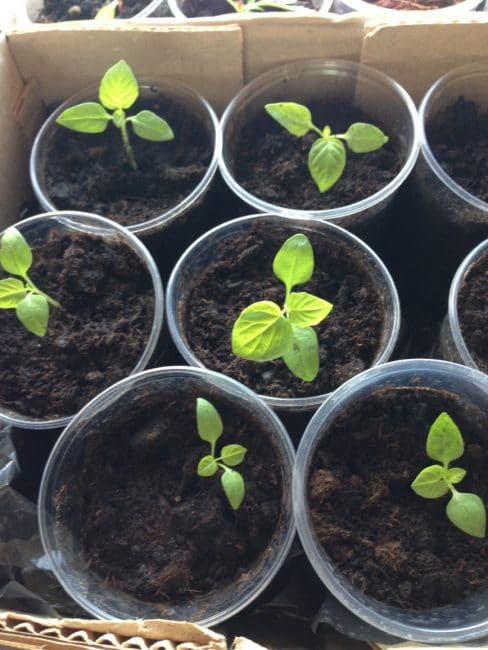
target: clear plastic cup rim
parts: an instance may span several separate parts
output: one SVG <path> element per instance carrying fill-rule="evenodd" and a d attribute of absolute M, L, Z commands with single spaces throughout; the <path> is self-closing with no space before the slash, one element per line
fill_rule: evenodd
<path fill-rule="evenodd" d="M 18 4 L 16 11 L 17 22 L 23 23 L 27 23 L 35 25 L 40 23 L 31 20 L 27 10 L 28 0 L 17 0 Z M 151 0 L 147 4 L 145 8 L 130 18 L 124 19 L 115 19 L 118 20 L 135 20 L 149 17 L 151 13 L 157 9 L 164 0 Z M 63 21 L 66 22 L 82 22 L 84 23 L 88 21 L 92 23 L 95 19 L 85 19 L 87 20 L 73 21 Z M 95 21 L 95 24 L 107 24 L 106 20 L 102 21 Z M 56 23 L 45 23 L 51 25 Z"/>
<path fill-rule="evenodd" d="M 290 12 L 277 11 L 272 13 L 273 16 L 284 14 L 299 15 L 321 14 L 329 12 L 332 5 L 332 0 L 322 0 L 322 3 L 319 9 L 315 10 L 304 7 L 299 7 L 296 11 Z M 189 17 L 181 10 L 179 0 L 167 0 L 168 7 L 174 17 L 183 20 L 192 20 L 194 19 Z M 237 19 L 242 15 L 260 16 L 261 18 L 266 18 L 272 12 L 266 12 L 266 14 L 262 14 L 258 12 L 242 12 L 241 14 L 234 12 L 230 8 L 228 13 L 216 16 L 212 16 L 212 19 L 227 19 L 232 16 Z"/>
<path fill-rule="evenodd" d="M 482 4 L 483 0 L 463 0 L 455 4 L 446 7 L 434 9 L 414 10 L 400 10 L 392 8 L 382 7 L 364 0 L 340 0 L 340 2 L 355 11 L 366 14 L 375 15 L 389 16 L 397 18 L 404 16 L 407 18 L 412 15 L 425 17 L 432 16 L 454 16 L 459 17 L 460 14 L 474 10 Z"/>

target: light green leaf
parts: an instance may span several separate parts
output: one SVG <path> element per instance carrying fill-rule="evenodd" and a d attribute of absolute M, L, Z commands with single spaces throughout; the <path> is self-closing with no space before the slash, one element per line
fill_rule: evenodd
<path fill-rule="evenodd" d="M 346 151 L 342 142 L 336 138 L 331 138 L 327 139 L 319 138 L 313 144 L 310 150 L 308 158 L 308 167 L 313 179 L 317 185 L 320 192 L 323 193 L 329 189 L 338 181 L 342 174 L 346 163 Z"/>
<path fill-rule="evenodd" d="M 202 477 L 210 477 L 214 475 L 217 471 L 218 467 L 217 463 L 212 455 L 206 455 L 199 461 L 197 469 L 197 474 Z"/>
<path fill-rule="evenodd" d="M 317 325 L 328 316 L 334 306 L 327 301 L 306 292 L 294 292 L 289 295 L 286 305 L 290 322 L 295 325 L 302 328 Z"/>
<path fill-rule="evenodd" d="M 265 105 L 265 109 L 270 116 L 289 132 L 293 135 L 298 136 L 303 136 L 309 132 L 313 127 L 311 114 L 308 108 L 302 105 L 292 102 L 280 102 Z"/>
<path fill-rule="evenodd" d="M 102 105 L 96 102 L 87 102 L 68 108 L 59 115 L 55 122 L 59 125 L 77 132 L 86 133 L 100 133 L 105 131 L 110 120 L 112 119 L 109 113 L 108 114 Z"/>
<path fill-rule="evenodd" d="M 113 0 L 101 8 L 95 15 L 94 20 L 100 21 L 107 20 L 115 19 L 117 9 L 119 4 L 119 0 Z"/>
<path fill-rule="evenodd" d="M 222 434 L 223 430 L 223 424 L 220 416 L 216 408 L 207 400 L 203 398 L 197 398 L 196 403 L 197 428 L 200 438 L 208 442 L 212 445 L 212 453 L 214 453 L 214 447 L 215 443 Z"/>
<path fill-rule="evenodd" d="M 292 327 L 287 318 L 283 316 L 278 305 L 270 301 L 261 301 L 251 305 L 243 310 L 234 324 L 231 337 L 232 349 L 233 353 L 242 358 L 254 361 L 269 361 L 280 357 L 291 346 L 292 336 Z"/>
<path fill-rule="evenodd" d="M 430 458 L 441 462 L 447 467 L 448 463 L 462 456 L 464 449 L 464 442 L 462 436 L 458 427 L 447 413 L 443 411 L 436 419 L 430 428 L 427 439 L 426 446 L 427 453 Z"/>
<path fill-rule="evenodd" d="M 24 284 L 21 280 L 14 278 L 7 278 L 0 281 L 0 308 L 6 309 L 11 308 L 15 308 L 20 301 L 24 298 L 27 292 Z"/>
<path fill-rule="evenodd" d="M 234 470 L 227 468 L 226 467 L 221 477 L 221 481 L 224 491 L 231 506 L 236 511 L 240 506 L 243 500 L 245 493 L 245 486 L 244 481 L 240 473 Z"/>
<path fill-rule="evenodd" d="M 290 371 L 296 376 L 304 381 L 313 381 L 317 376 L 319 369 L 319 351 L 318 338 L 316 332 L 311 328 L 301 328 L 293 325 L 293 336 L 292 345 L 289 351 L 282 356 L 284 362 Z"/>
<path fill-rule="evenodd" d="M 4 232 L 0 240 L 0 264 L 4 270 L 15 275 L 24 276 L 32 264 L 32 253 L 30 247 L 21 233 L 14 227 L 9 227 Z"/>
<path fill-rule="evenodd" d="M 366 153 L 374 151 L 380 148 L 388 142 L 388 137 L 377 127 L 371 124 L 365 123 L 355 123 L 350 126 L 344 136 L 349 148 L 355 153 Z"/>
<path fill-rule="evenodd" d="M 47 300 L 43 296 L 35 294 L 29 293 L 17 304 L 16 311 L 17 317 L 28 331 L 40 337 L 44 336 L 47 330 L 47 326 L 49 317 L 49 308 Z"/>
<path fill-rule="evenodd" d="M 108 69 L 101 81 L 99 91 L 99 99 L 103 106 L 110 110 L 121 109 L 128 109 L 136 100 L 139 94 L 139 90 L 138 83 L 130 67 L 124 60 L 120 61 Z"/>
<path fill-rule="evenodd" d="M 223 462 L 227 465 L 233 467 L 239 465 L 244 459 L 247 452 L 247 449 L 241 445 L 237 444 L 231 444 L 223 447 L 221 451 L 221 457 Z"/>
<path fill-rule="evenodd" d="M 411 484 L 412 489 L 421 497 L 434 499 L 442 496 L 448 492 L 449 488 L 446 482 L 447 470 L 440 465 L 432 465 L 422 470 L 417 476 Z"/>
<path fill-rule="evenodd" d="M 447 480 L 452 484 L 456 484 L 462 481 L 466 475 L 466 470 L 458 467 L 454 467 L 447 470 Z"/>
<path fill-rule="evenodd" d="M 158 142 L 168 141 L 174 139 L 174 134 L 170 126 L 165 120 L 149 110 L 144 110 L 127 119 L 132 122 L 133 129 L 138 137 L 148 140 Z"/>
<path fill-rule="evenodd" d="M 277 278 L 281 280 L 285 285 L 288 293 L 295 285 L 307 282 L 312 276 L 314 268 L 314 256 L 312 247 L 308 238 L 306 235 L 299 233 L 292 236 L 286 240 L 277 253 L 273 261 L 273 271 Z"/>
<path fill-rule="evenodd" d="M 484 538 L 486 534 L 486 512 L 485 507 L 482 501 L 477 495 L 470 493 L 454 493 L 446 508 L 446 513 L 449 519 L 454 525 L 467 534 L 479 538 Z"/>

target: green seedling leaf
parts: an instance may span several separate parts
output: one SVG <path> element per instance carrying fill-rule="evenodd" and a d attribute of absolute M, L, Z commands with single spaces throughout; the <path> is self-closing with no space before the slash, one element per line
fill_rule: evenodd
<path fill-rule="evenodd" d="M 1 238 L 0 243 L 0 264 L 6 272 L 23 277 L 31 267 L 33 258 L 31 250 L 23 236 L 14 226 L 6 229 Z"/>
<path fill-rule="evenodd" d="M 119 0 L 113 0 L 106 5 L 102 7 L 95 15 L 94 20 L 100 21 L 107 20 L 116 19 L 116 12 L 119 5 Z"/>
<path fill-rule="evenodd" d="M 368 153 L 378 149 L 388 142 L 388 137 L 377 127 L 371 124 L 365 123 L 356 123 L 351 125 L 343 137 L 346 141 L 349 149 L 355 153 Z"/>
<path fill-rule="evenodd" d="M 314 259 L 313 250 L 309 240 L 305 235 L 299 233 L 294 235 L 286 240 L 275 256 L 273 263 L 273 271 L 277 278 L 284 283 L 288 293 L 295 285 L 304 283 L 310 280 L 312 276 L 314 268 Z"/>
<path fill-rule="evenodd" d="M 433 499 L 441 497 L 449 492 L 449 486 L 445 479 L 447 475 L 447 470 L 443 467 L 439 465 L 432 465 L 422 470 L 411 484 L 412 489 L 421 497 Z"/>
<path fill-rule="evenodd" d="M 88 133 L 101 133 L 105 131 L 109 122 L 113 117 L 104 109 L 102 105 L 96 102 L 87 102 L 66 109 L 60 114 L 56 120 L 56 124 L 77 132 Z"/>
<path fill-rule="evenodd" d="M 243 478 L 239 472 L 228 468 L 225 468 L 221 477 L 221 481 L 224 491 L 231 506 L 236 511 L 240 506 L 243 500 L 245 493 L 245 486 Z"/>
<path fill-rule="evenodd" d="M 130 108 L 139 96 L 139 88 L 138 83 L 130 67 L 124 60 L 120 61 L 108 69 L 102 78 L 99 89 L 99 100 L 104 107 L 111 110 Z"/>
<path fill-rule="evenodd" d="M 291 102 L 280 102 L 265 105 L 265 109 L 267 113 L 291 134 L 297 136 L 304 136 L 314 127 L 311 114 L 308 108 L 299 104 Z"/>
<path fill-rule="evenodd" d="M 221 451 L 221 458 L 224 463 L 229 466 L 232 467 L 236 466 L 243 462 L 244 459 L 247 452 L 247 449 L 241 445 L 237 444 L 231 444 L 223 447 Z"/>
<path fill-rule="evenodd" d="M 134 116 L 127 119 L 132 122 L 133 129 L 137 136 L 146 140 L 158 142 L 168 141 L 174 139 L 174 134 L 168 123 L 162 118 L 151 111 L 147 110 L 142 110 Z"/>
<path fill-rule="evenodd" d="M 208 477 L 212 476 L 217 472 L 218 468 L 217 462 L 212 455 L 209 455 L 202 457 L 198 464 L 197 471 L 198 475 L 202 477 Z"/>
<path fill-rule="evenodd" d="M 292 292 L 286 303 L 286 308 L 288 312 L 288 318 L 292 324 L 302 328 L 314 326 L 318 324 L 328 316 L 334 306 L 331 303 L 306 292 Z"/>
<path fill-rule="evenodd" d="M 444 412 L 439 415 L 430 428 L 427 439 L 426 447 L 428 456 L 433 459 L 442 462 L 446 467 L 452 461 L 462 456 L 464 452 L 464 442 L 458 427 L 447 413 Z"/>
<path fill-rule="evenodd" d="M 318 338 L 316 333 L 311 327 L 303 328 L 293 325 L 293 334 L 292 345 L 289 351 L 283 355 L 283 360 L 285 364 L 292 373 L 300 379 L 304 381 L 313 381 L 317 376 L 319 369 L 319 351 Z"/>
<path fill-rule="evenodd" d="M 232 350 L 235 355 L 253 361 L 269 361 L 280 357 L 290 347 L 292 338 L 292 327 L 288 319 L 283 316 L 280 307 L 271 301 L 262 301 L 253 304 L 243 310 L 234 324 L 231 337 Z"/>
<path fill-rule="evenodd" d="M 18 304 L 27 294 L 27 290 L 24 284 L 21 280 L 14 278 L 7 278 L 0 281 L 0 308 L 4 309 L 15 308 Z"/>
<path fill-rule="evenodd" d="M 47 330 L 47 326 L 49 318 L 49 308 L 47 300 L 44 296 L 29 293 L 16 305 L 16 313 L 19 320 L 28 331 L 40 337 L 44 336 Z"/>
<path fill-rule="evenodd" d="M 346 151 L 342 142 L 338 138 L 331 137 L 328 139 L 319 139 L 314 142 L 310 150 L 308 158 L 308 167 L 312 177 L 321 193 L 325 192 L 333 186 L 341 177 L 345 167 L 346 161 Z"/>
<path fill-rule="evenodd" d="M 455 492 L 452 496 L 446 508 L 446 513 L 450 521 L 463 532 L 471 536 L 479 538 L 484 538 L 486 534 L 486 514 L 485 507 L 481 499 L 477 495 L 470 493 L 463 493 Z"/>
<path fill-rule="evenodd" d="M 214 453 L 214 445 L 223 432 L 223 424 L 220 416 L 217 410 L 210 402 L 203 398 L 197 398 L 196 405 L 197 428 L 200 438 L 212 445 L 212 453 Z"/>
<path fill-rule="evenodd" d="M 462 481 L 466 475 L 466 470 L 458 467 L 454 467 L 447 470 L 447 480 L 452 484 L 456 484 Z"/>

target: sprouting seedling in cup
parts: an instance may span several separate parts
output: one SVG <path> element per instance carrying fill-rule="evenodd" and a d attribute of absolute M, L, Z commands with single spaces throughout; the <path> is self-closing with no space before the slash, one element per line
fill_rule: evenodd
<path fill-rule="evenodd" d="M 172 129 L 165 120 L 149 110 L 143 110 L 132 116 L 127 116 L 125 111 L 132 106 L 139 96 L 139 85 L 130 67 L 125 61 L 121 60 L 107 70 L 102 79 L 99 88 L 99 102 L 87 102 L 70 107 L 63 111 L 56 120 L 57 124 L 77 132 L 92 134 L 104 133 L 110 121 L 120 129 L 124 148 L 131 167 L 136 170 L 137 166 L 133 150 L 129 138 L 127 124 L 131 122 L 134 133 L 140 138 L 151 141 L 160 142 L 172 140 L 174 136 Z"/>
<path fill-rule="evenodd" d="M 260 12 L 266 9 L 272 9 L 284 11 L 293 11 L 297 6 L 297 0 L 226 0 L 237 13 L 246 12 Z"/>
<path fill-rule="evenodd" d="M 5 271 L 18 277 L 10 277 L 0 280 L 0 309 L 15 309 L 17 317 L 25 328 L 30 332 L 41 337 L 46 334 L 49 317 L 49 304 L 60 307 L 58 302 L 36 287 L 28 275 L 28 271 L 32 265 L 33 257 L 30 247 L 20 232 L 15 227 L 10 227 L 5 231 L 0 240 L 0 265 Z"/>
<path fill-rule="evenodd" d="M 486 511 L 483 503 L 479 496 L 471 493 L 459 492 L 454 486 L 466 477 L 466 470 L 459 467 L 449 467 L 450 463 L 464 455 L 464 443 L 460 430 L 452 419 L 447 413 L 443 412 L 436 418 L 429 431 L 426 443 L 426 450 L 429 457 L 442 463 L 429 466 L 422 470 L 411 484 L 412 489 L 421 497 L 432 499 L 442 497 L 451 491 L 451 498 L 446 507 L 446 515 L 454 525 L 466 534 L 479 538 L 484 538 L 486 534 Z"/>
<path fill-rule="evenodd" d="M 290 133 L 295 136 L 302 137 L 312 131 L 316 132 L 319 137 L 313 142 L 308 155 L 308 168 L 313 179 L 321 193 L 326 192 L 341 178 L 346 164 L 346 149 L 344 142 L 351 151 L 359 154 L 372 152 L 380 148 L 388 142 L 388 137 L 377 127 L 368 123 L 353 123 L 344 134 L 333 134 L 330 126 L 325 126 L 322 130 L 313 124 L 310 110 L 305 106 L 291 102 L 282 102 L 264 105 L 266 112 Z"/>
<path fill-rule="evenodd" d="M 292 292 L 293 286 L 309 281 L 312 276 L 314 268 L 314 259 L 313 250 L 309 240 L 304 234 L 296 234 L 286 240 L 276 255 L 273 262 L 273 272 L 285 285 L 285 299 L 283 308 L 271 301 L 256 302 L 243 310 L 234 324 L 231 337 L 232 350 L 235 355 L 251 361 L 269 361 L 280 358 L 294 375 L 305 381 L 313 381 L 319 372 L 319 349 L 317 333 L 311 328 L 325 319 L 333 308 L 332 304 L 307 292 Z"/>
<path fill-rule="evenodd" d="M 95 15 L 94 20 L 100 21 L 107 20 L 115 19 L 118 11 L 119 15 L 123 7 L 123 0 L 112 0 L 101 7 Z"/>
<path fill-rule="evenodd" d="M 212 477 L 221 469 L 221 483 L 225 494 L 232 508 L 236 511 L 240 506 L 245 496 L 245 486 L 243 477 L 239 472 L 231 468 L 242 463 L 247 452 L 246 448 L 238 444 L 232 444 L 223 446 L 220 451 L 220 456 L 216 457 L 216 443 L 223 433 L 223 425 L 219 413 L 210 402 L 203 398 L 197 398 L 196 405 L 197 429 L 200 438 L 211 445 L 211 453 L 201 458 L 198 464 L 197 472 L 200 477 Z"/>

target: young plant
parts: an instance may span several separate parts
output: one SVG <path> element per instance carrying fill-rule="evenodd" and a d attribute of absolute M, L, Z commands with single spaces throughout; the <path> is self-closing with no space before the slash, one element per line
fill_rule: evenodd
<path fill-rule="evenodd" d="M 316 132 L 319 137 L 313 142 L 308 155 L 308 168 L 312 177 L 321 193 L 330 189 L 342 176 L 346 163 L 346 148 L 344 141 L 353 153 L 368 153 L 378 149 L 388 142 L 388 137 L 377 127 L 371 124 L 358 122 L 353 124 L 342 134 L 333 134 L 330 126 L 325 126 L 322 130 L 313 124 L 310 110 L 305 106 L 291 102 L 280 102 L 265 105 L 266 112 L 291 134 L 300 137 L 304 136 L 311 131 Z"/>
<path fill-rule="evenodd" d="M 101 20 L 99 21 L 115 19 L 118 13 L 122 10 L 123 6 L 123 0 L 111 0 L 110 2 L 102 6 L 95 15 L 94 20 Z"/>
<path fill-rule="evenodd" d="M 458 467 L 449 467 L 450 463 L 464 455 L 464 442 L 459 429 L 455 423 L 447 413 L 443 412 L 436 419 L 429 431 L 426 444 L 427 455 L 434 460 L 440 461 L 443 465 L 435 464 L 427 467 L 420 472 L 410 486 L 419 496 L 432 499 L 442 497 L 450 491 L 452 496 L 446 507 L 446 515 L 454 525 L 466 534 L 479 538 L 484 538 L 486 533 L 486 512 L 485 507 L 480 497 L 474 494 L 460 492 L 453 486 L 462 481 L 466 474 L 466 470 Z"/>
<path fill-rule="evenodd" d="M 284 11 L 293 11 L 297 6 L 297 0 L 226 0 L 237 13 L 246 12 L 260 12 L 266 9 L 272 9 Z"/>
<path fill-rule="evenodd" d="M 219 469 L 222 470 L 221 483 L 225 494 L 232 508 L 236 510 L 241 506 L 245 493 L 245 486 L 243 477 L 239 472 L 231 468 L 242 463 L 247 452 L 246 448 L 238 444 L 232 444 L 223 446 L 220 451 L 220 456 L 216 457 L 216 443 L 223 433 L 223 425 L 219 413 L 210 402 L 203 398 L 197 398 L 196 405 L 197 428 L 200 438 L 210 444 L 211 453 L 201 458 L 198 464 L 197 472 L 200 477 L 210 477 L 215 475 Z"/>
<path fill-rule="evenodd" d="M 99 86 L 99 102 L 87 102 L 70 107 L 63 111 L 56 120 L 57 124 L 77 132 L 95 134 L 104 132 L 110 122 L 120 129 L 124 148 L 130 164 L 135 171 L 137 166 L 133 150 L 129 138 L 127 125 L 131 122 L 134 133 L 142 139 L 158 142 L 168 141 L 174 138 L 173 131 L 165 120 L 149 110 L 143 110 L 132 116 L 127 116 L 125 111 L 131 107 L 139 96 L 139 88 L 138 83 L 130 67 L 123 59 L 106 71 Z"/>
<path fill-rule="evenodd" d="M 232 352 L 236 355 L 247 360 L 258 361 L 269 361 L 280 358 L 294 375 L 305 381 L 313 381 L 318 374 L 319 366 L 319 349 L 317 333 L 311 328 L 325 319 L 333 308 L 332 304 L 307 292 L 292 292 L 293 286 L 309 281 L 312 276 L 314 268 L 314 259 L 313 250 L 309 240 L 304 234 L 296 234 L 286 240 L 276 255 L 273 262 L 273 273 L 285 284 L 285 299 L 283 308 L 271 301 L 256 302 L 243 310 L 234 324 L 231 337 Z"/>
<path fill-rule="evenodd" d="M 28 244 L 20 232 L 15 227 L 10 227 L 5 231 L 0 240 L 0 265 L 5 271 L 18 277 L 10 277 L 0 280 L 0 309 L 15 309 L 17 317 L 25 328 L 30 332 L 41 337 L 46 334 L 49 317 L 49 304 L 60 308 L 59 303 L 37 288 L 30 278 L 27 273 L 33 262 L 32 252 Z"/>

